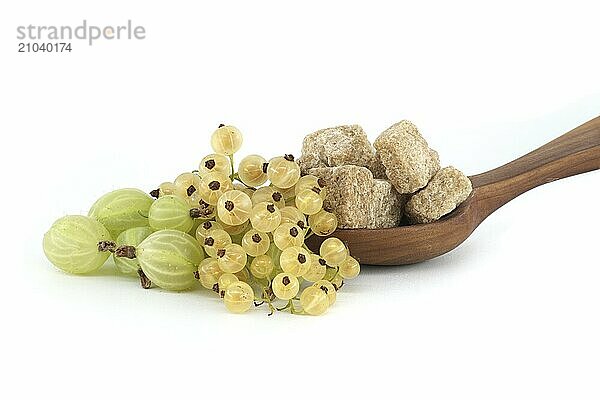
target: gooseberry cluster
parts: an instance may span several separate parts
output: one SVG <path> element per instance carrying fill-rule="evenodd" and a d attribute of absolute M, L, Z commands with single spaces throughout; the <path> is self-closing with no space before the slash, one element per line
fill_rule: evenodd
<path fill-rule="evenodd" d="M 89 273 L 101 267 L 112 253 L 117 270 L 125 274 L 138 274 L 142 287 L 149 288 L 153 285 L 168 290 L 180 291 L 192 288 L 199 282 L 204 288 L 214 290 L 222 299 L 230 312 L 241 313 L 265 303 L 271 314 L 276 310 L 288 310 L 293 313 L 316 315 L 324 313 L 335 301 L 337 292 L 347 279 L 355 278 L 360 272 L 360 263 L 351 256 L 343 242 L 333 237 L 323 240 L 318 253 L 313 253 L 304 242 L 311 235 L 328 236 L 337 229 L 337 217 L 322 206 L 328 189 L 323 180 L 311 175 L 301 176 L 300 169 L 293 156 L 289 154 L 267 160 L 258 155 L 249 155 L 241 160 L 235 172 L 233 156 L 242 146 L 242 135 L 236 127 L 220 125 L 210 138 L 214 153 L 203 158 L 197 170 L 183 173 L 172 182 L 164 182 L 148 194 L 136 189 L 119 189 L 103 196 L 93 204 L 87 216 L 71 215 L 57 220 L 44 236 L 43 245 L 45 254 L 54 265 L 69 273 Z"/>

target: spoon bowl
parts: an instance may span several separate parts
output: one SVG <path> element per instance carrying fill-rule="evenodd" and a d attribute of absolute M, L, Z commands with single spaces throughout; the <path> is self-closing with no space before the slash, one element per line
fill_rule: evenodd
<path fill-rule="evenodd" d="M 473 190 L 469 197 L 456 209 L 439 220 L 428 224 L 411 225 L 382 229 L 338 229 L 331 235 L 342 240 L 348 247 L 353 257 L 357 258 L 363 265 L 400 265 L 416 263 L 437 257 L 451 251 L 467 239 L 482 221 L 500 207 L 521 194 L 533 188 L 563 178 L 600 169 L 600 117 L 595 118 L 539 148 L 505 165 L 481 174 L 469 177 L 473 186 Z M 324 238 L 313 235 L 306 240 L 310 249 L 316 252 Z"/>

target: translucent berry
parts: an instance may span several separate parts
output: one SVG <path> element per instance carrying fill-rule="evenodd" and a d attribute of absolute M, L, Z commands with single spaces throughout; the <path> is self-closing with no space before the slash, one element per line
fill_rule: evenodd
<path fill-rule="evenodd" d="M 288 273 L 283 272 L 275 276 L 272 282 L 272 288 L 273 292 L 277 298 L 284 300 L 289 300 L 296 296 L 299 290 L 299 282 L 296 276 Z"/>
<path fill-rule="evenodd" d="M 181 187 L 176 185 L 172 182 L 163 182 L 163 183 L 159 185 L 158 192 L 158 197 L 160 197 L 168 195 L 174 195 L 183 198 L 187 197 L 187 194 L 185 190 Z"/>
<path fill-rule="evenodd" d="M 241 147 L 243 140 L 241 133 L 238 129 L 230 125 L 221 125 L 213 132 L 211 139 L 211 146 L 216 153 L 231 155 L 238 151 Z"/>
<path fill-rule="evenodd" d="M 305 189 L 298 194 L 295 198 L 295 204 L 298 209 L 302 212 L 307 215 L 312 215 L 317 213 L 322 210 L 323 204 L 323 200 L 319 194 L 315 190 L 311 189 Z"/>
<path fill-rule="evenodd" d="M 332 283 L 326 280 L 319 280 L 313 284 L 314 287 L 318 287 L 319 288 L 327 295 L 329 302 L 330 306 L 335 303 L 337 295 L 337 292 L 335 288 Z"/>
<path fill-rule="evenodd" d="M 213 287 L 213 290 L 215 290 L 223 297 L 224 297 L 225 291 L 231 284 L 239 281 L 238 277 L 235 275 L 231 273 L 223 273 L 219 278 L 216 286 Z"/>
<path fill-rule="evenodd" d="M 327 270 L 326 265 L 326 261 L 317 255 L 315 254 L 310 254 L 310 264 L 309 268 L 307 272 L 303 274 L 303 278 L 308 281 L 315 282 L 324 278 Z"/>
<path fill-rule="evenodd" d="M 203 245 L 205 238 L 209 235 L 212 230 L 218 229 L 222 229 L 222 225 L 215 221 L 203 221 L 196 229 L 195 235 L 198 241 Z"/>
<path fill-rule="evenodd" d="M 280 265 L 283 271 L 297 276 L 302 276 L 309 270 L 311 261 L 309 252 L 303 248 L 298 246 L 291 246 L 283 250 L 280 256 Z"/>
<path fill-rule="evenodd" d="M 269 277 L 275 266 L 270 256 L 264 255 L 259 255 L 253 259 L 250 265 L 250 271 L 255 278 L 262 279 Z"/>
<path fill-rule="evenodd" d="M 292 187 L 297 183 L 300 177 L 300 169 L 298 165 L 294 160 L 293 156 L 289 155 L 282 157 L 276 157 L 270 160 L 267 169 L 267 174 L 270 181 L 277 187 L 285 189 Z"/>
<path fill-rule="evenodd" d="M 254 300 L 254 293 L 252 288 L 246 283 L 241 281 L 230 283 L 230 285 L 225 289 L 225 291 L 223 300 L 226 307 L 230 312 L 237 313 L 243 313 L 247 311 L 252 307 Z"/>
<path fill-rule="evenodd" d="M 204 240 L 203 245 L 204 249 L 209 256 L 215 258 L 217 257 L 217 251 L 232 243 L 231 236 L 227 232 L 222 229 L 213 229 L 209 234 Z"/>
<path fill-rule="evenodd" d="M 189 172 L 180 174 L 174 181 L 174 184 L 180 188 L 188 197 L 195 193 L 198 189 L 200 185 L 201 179 L 199 175 Z"/>
<path fill-rule="evenodd" d="M 251 198 L 254 205 L 263 202 L 270 202 L 274 204 L 279 208 L 285 207 L 285 201 L 282 193 L 278 189 L 268 186 L 266 187 L 262 187 L 256 190 Z"/>
<path fill-rule="evenodd" d="M 262 202 L 255 205 L 252 209 L 250 216 L 250 220 L 253 228 L 261 232 L 272 232 L 281 224 L 281 214 L 277 206 L 270 202 Z"/>
<path fill-rule="evenodd" d="M 239 225 L 245 223 L 249 218 L 252 208 L 252 203 L 250 197 L 244 192 L 237 190 L 232 190 L 223 194 L 219 199 L 217 205 L 217 213 L 220 221 L 221 221 L 228 225 Z"/>
<path fill-rule="evenodd" d="M 307 228 L 306 216 L 299 210 L 293 206 L 286 206 L 280 210 L 282 218 L 281 221 L 282 223 L 286 222 L 291 223 L 297 225 L 302 229 Z"/>
<path fill-rule="evenodd" d="M 238 168 L 238 175 L 241 181 L 248 186 L 257 187 L 265 183 L 268 179 L 266 171 L 267 163 L 265 159 L 258 155 L 250 155 L 243 158 L 240 162 Z"/>
<path fill-rule="evenodd" d="M 239 244 L 233 243 L 227 245 L 220 249 L 216 250 L 216 255 L 218 262 L 219 267 L 222 271 L 232 273 L 236 273 L 240 271 L 245 267 L 247 260 L 247 255 L 243 248 Z"/>
<path fill-rule="evenodd" d="M 282 223 L 273 233 L 273 238 L 274 242 L 279 249 L 283 250 L 289 247 L 296 246 L 302 246 L 304 242 L 304 232 L 297 225 L 289 223 Z"/>
<path fill-rule="evenodd" d="M 296 197 L 300 192 L 306 189 L 310 189 L 317 188 L 322 192 L 325 188 L 325 182 L 322 178 L 318 178 L 313 175 L 304 175 L 298 181 L 294 188 Z"/>
<path fill-rule="evenodd" d="M 203 287 L 208 289 L 212 289 L 219 279 L 223 272 L 219 267 L 217 259 L 210 257 L 204 259 L 200 264 L 198 268 L 198 278 L 200 282 Z"/>
<path fill-rule="evenodd" d="M 330 212 L 322 210 L 317 213 L 309 216 L 308 218 L 308 222 L 311 229 L 316 235 L 321 236 L 328 236 L 336 230 L 338 225 L 338 221 L 336 215 Z"/>
<path fill-rule="evenodd" d="M 198 172 L 201 177 L 203 177 L 212 172 L 220 173 L 221 174 L 227 176 L 231 175 L 231 161 L 226 155 L 222 154 L 215 154 L 210 154 L 204 157 L 201 161 L 198 168 Z"/>
<path fill-rule="evenodd" d="M 347 279 L 352 279 L 356 277 L 360 272 L 360 264 L 357 260 L 350 256 L 349 255 L 346 259 L 339 264 L 339 274 L 342 278 Z"/>
<path fill-rule="evenodd" d="M 339 265 L 345 260 L 348 255 L 348 251 L 343 242 L 337 238 L 328 238 L 321 243 L 320 250 L 320 254 L 322 258 L 326 260 L 327 264 L 334 267 Z"/>
<path fill-rule="evenodd" d="M 328 309 L 329 305 L 329 301 L 327 296 L 324 291 L 317 287 L 311 286 L 305 288 L 302 292 L 300 296 L 300 304 L 303 310 L 307 313 L 311 315 L 321 315 Z"/>
<path fill-rule="evenodd" d="M 270 239 L 268 234 L 259 231 L 255 229 L 251 229 L 246 232 L 242 238 L 241 243 L 243 248 L 250 257 L 256 257 L 265 254 L 269 250 L 270 244 Z"/>
<path fill-rule="evenodd" d="M 221 195 L 233 189 L 233 185 L 229 177 L 219 172 L 212 172 L 205 175 L 202 179 L 199 190 L 199 193 L 204 201 L 210 205 L 216 205 Z"/>

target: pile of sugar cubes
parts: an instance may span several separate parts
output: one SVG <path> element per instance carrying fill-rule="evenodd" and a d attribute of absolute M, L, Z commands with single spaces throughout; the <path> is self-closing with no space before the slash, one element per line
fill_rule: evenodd
<path fill-rule="evenodd" d="M 366 228 L 371 229 L 395 227 L 405 223 L 416 224 L 432 222 L 451 212 L 468 197 L 472 190 L 471 182 L 463 173 L 451 166 L 441 168 L 438 153 L 431 149 L 414 124 L 404 120 L 393 125 L 380 134 L 372 145 L 361 127 L 357 125 L 346 125 L 320 130 L 306 136 L 303 142 L 302 154 L 298 161 L 303 174 L 311 174 L 324 179 L 327 185 L 325 206 L 337 215 L 339 228 Z"/>

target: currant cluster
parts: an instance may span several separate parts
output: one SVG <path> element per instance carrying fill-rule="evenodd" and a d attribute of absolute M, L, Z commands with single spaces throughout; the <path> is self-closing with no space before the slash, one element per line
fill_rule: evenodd
<path fill-rule="evenodd" d="M 360 272 L 360 263 L 351 256 L 343 242 L 333 236 L 324 240 L 317 255 L 303 243 L 311 235 L 328 236 L 336 230 L 338 223 L 336 215 L 322 207 L 328 189 L 323 180 L 311 175 L 301 176 L 300 169 L 293 156 L 289 154 L 267 160 L 258 155 L 249 155 L 241 160 L 236 171 L 233 156 L 242 146 L 242 135 L 236 127 L 222 125 L 212 134 L 211 143 L 214 153 L 203 158 L 197 170 L 183 173 L 172 182 L 165 182 L 148 194 L 136 189 L 120 189 L 102 196 L 91 208 L 87 216 L 71 215 L 57 220 L 44 237 L 43 245 L 46 256 L 55 266 L 69 273 L 88 273 L 101 267 L 112 253 L 117 270 L 126 274 L 138 274 L 144 289 L 154 285 L 167 290 L 180 291 L 190 289 L 198 282 L 205 288 L 215 291 L 223 300 L 228 310 L 238 313 L 247 311 L 254 305 L 267 304 L 271 315 L 275 310 L 288 310 L 293 313 L 316 315 L 324 313 L 335 301 L 337 292 L 347 279 L 355 278 Z"/>

